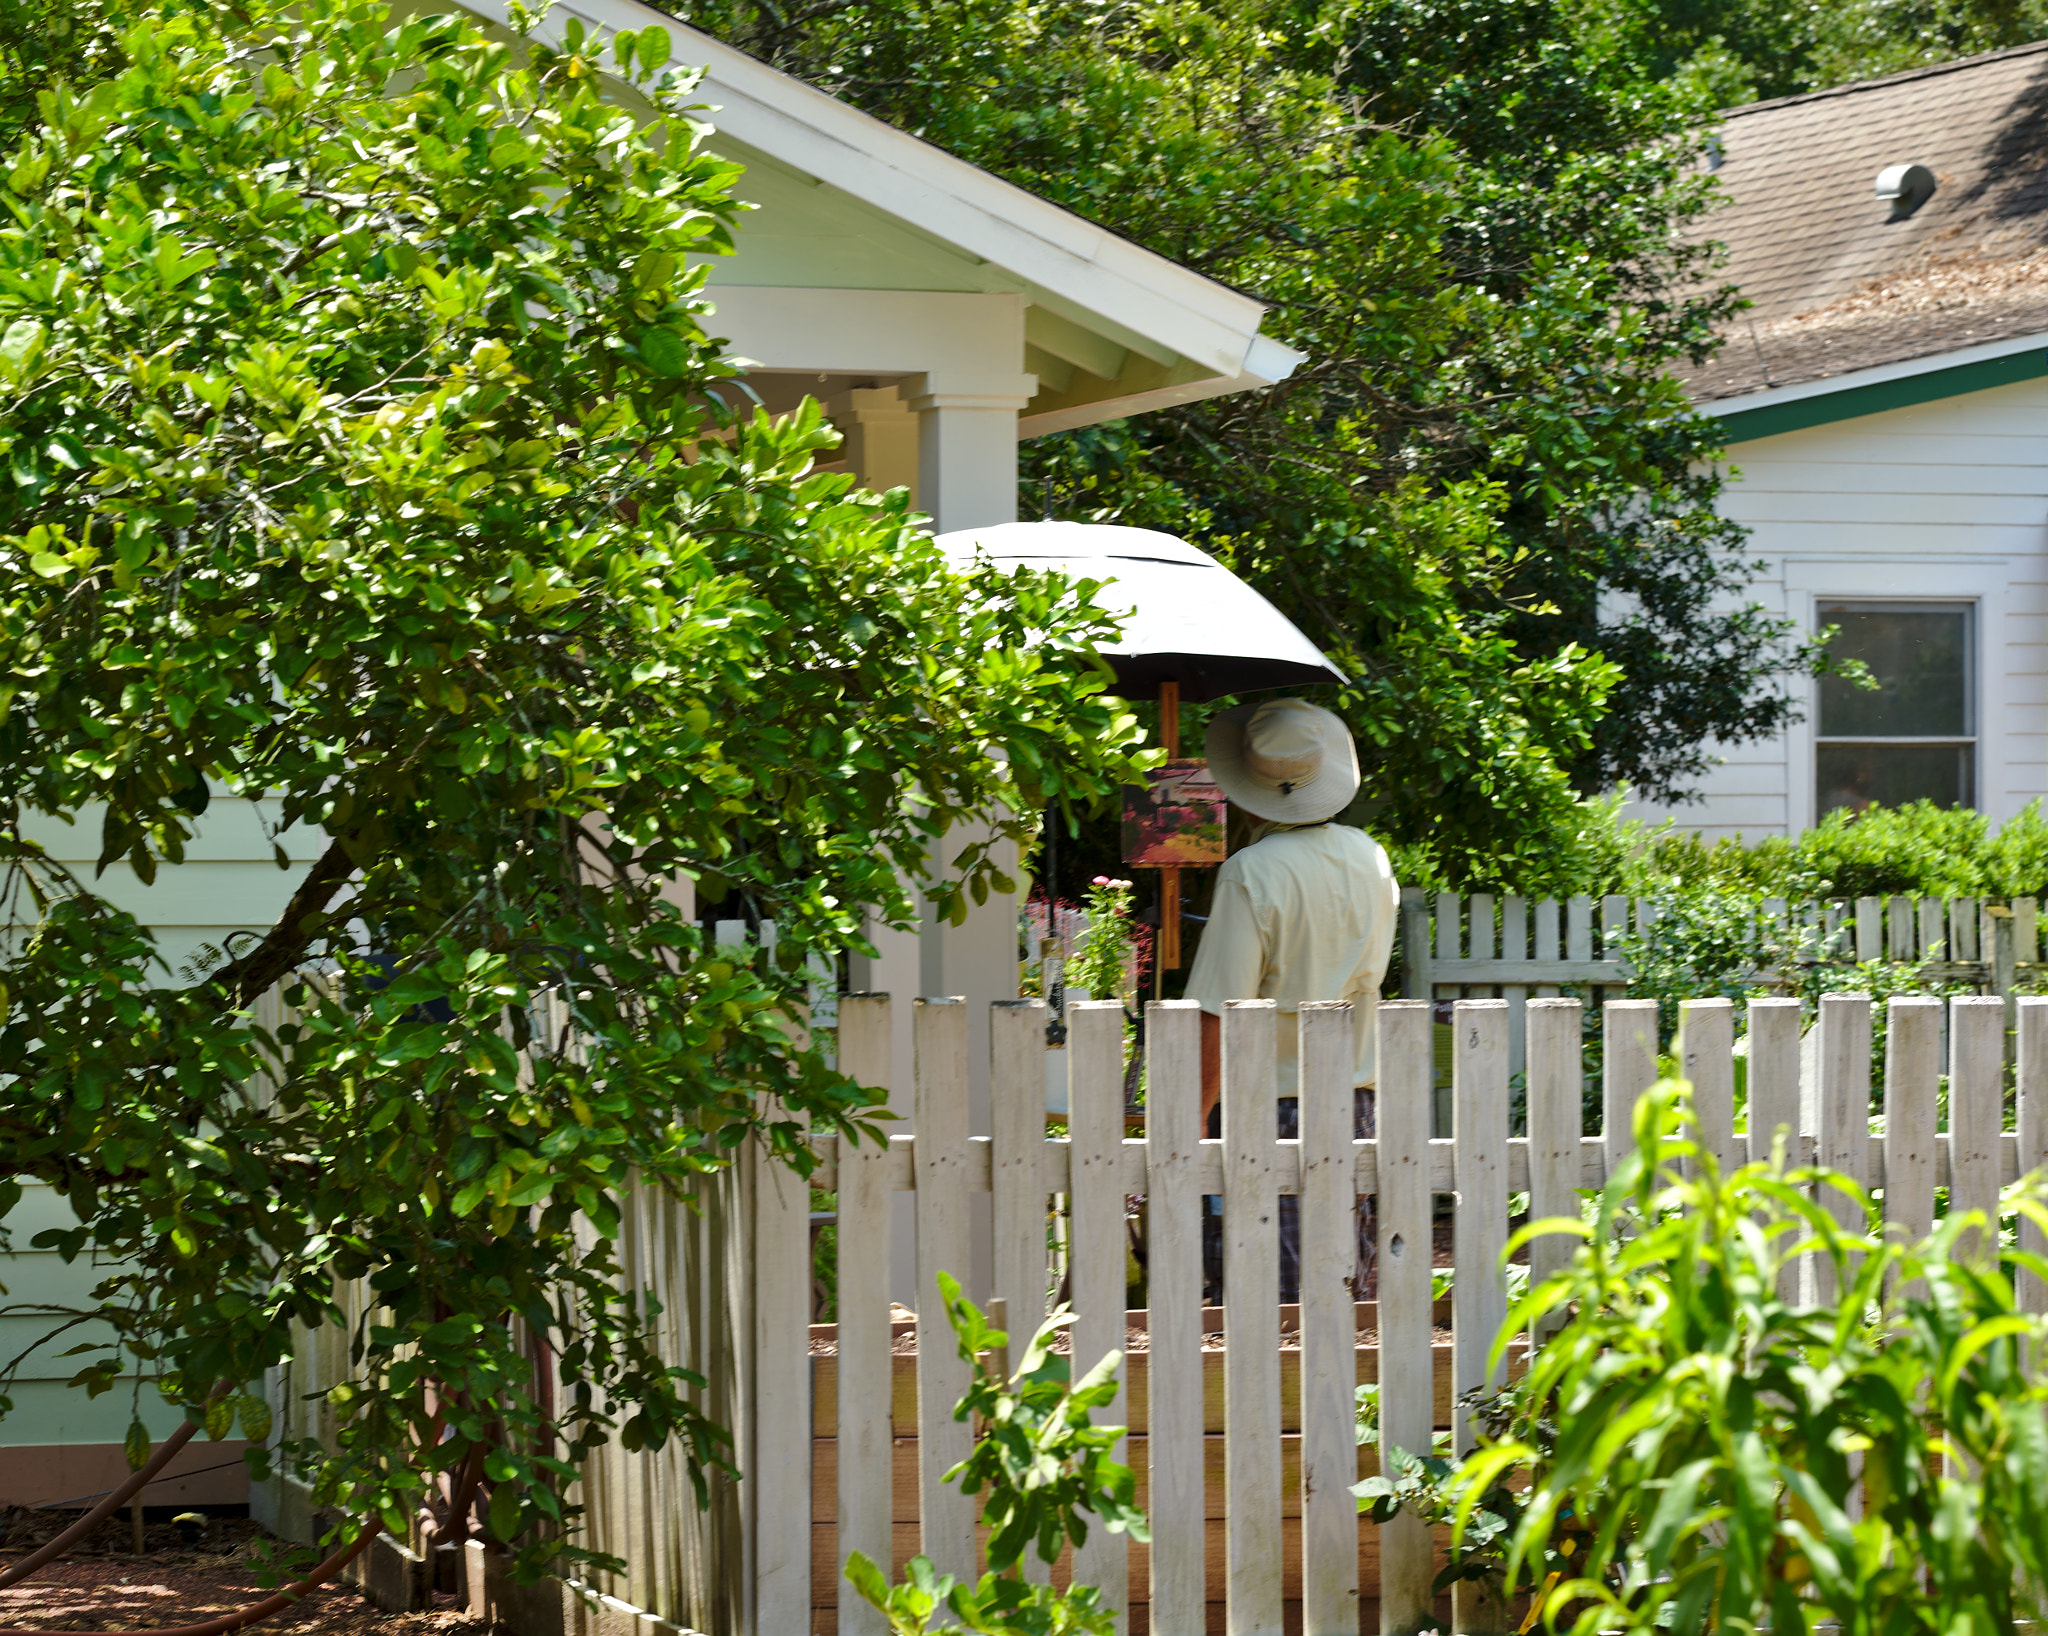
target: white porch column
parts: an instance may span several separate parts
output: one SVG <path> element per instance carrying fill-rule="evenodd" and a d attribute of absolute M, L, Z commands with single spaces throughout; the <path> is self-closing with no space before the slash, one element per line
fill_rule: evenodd
<path fill-rule="evenodd" d="M 1016 464 L 1018 414 L 1036 391 L 1036 377 L 1028 374 L 976 376 L 935 372 L 906 379 L 903 388 L 908 405 L 919 417 L 917 506 L 932 516 L 938 532 L 1010 522 L 1017 519 Z"/>

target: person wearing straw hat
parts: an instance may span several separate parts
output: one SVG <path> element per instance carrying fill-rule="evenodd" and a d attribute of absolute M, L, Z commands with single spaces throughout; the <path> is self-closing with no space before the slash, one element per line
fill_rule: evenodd
<path fill-rule="evenodd" d="M 1348 1001 L 1352 1005 L 1356 1130 L 1361 1137 L 1372 1135 L 1376 1008 L 1391 951 L 1398 910 L 1398 888 L 1385 850 L 1361 829 L 1334 823 L 1361 785 L 1355 746 L 1340 717 L 1300 699 L 1285 698 L 1239 706 L 1214 719 L 1207 731 L 1206 752 L 1210 773 L 1230 801 L 1258 820 L 1252 843 L 1232 855 L 1218 870 L 1212 907 L 1183 994 L 1202 1005 L 1203 1119 L 1208 1127 L 1221 1098 L 1220 1018 L 1226 1001 L 1263 998 L 1277 1001 L 1279 1127 L 1283 1137 L 1297 1134 L 1298 1034 L 1294 1015 L 1305 1001 Z M 1298 1289 L 1298 1199 L 1282 1199 L 1282 1292 Z M 1369 1272 L 1370 1237 L 1362 1217 L 1355 1295 L 1363 1300 Z"/>

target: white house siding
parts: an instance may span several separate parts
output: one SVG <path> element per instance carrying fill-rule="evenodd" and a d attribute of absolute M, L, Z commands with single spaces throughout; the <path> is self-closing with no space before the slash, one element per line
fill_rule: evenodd
<path fill-rule="evenodd" d="M 218 947 L 236 930 L 262 931 L 275 922 L 323 839 L 317 832 L 295 830 L 279 836 L 292 867 L 279 870 L 268 829 L 277 823 L 276 802 L 262 807 L 217 794 L 188 849 L 186 866 L 161 870 L 156 885 L 144 887 L 125 863 L 94 879 L 101 815 L 88 811 L 74 827 L 50 819 L 27 826 L 29 835 L 89 885 L 151 927 L 170 970 L 158 978 L 178 982 L 177 972 L 208 944 Z M 46 1503 L 106 1489 L 126 1470 L 120 1447 L 132 1414 L 138 1413 L 156 1438 L 174 1428 L 178 1418 L 149 1387 L 129 1378 L 96 1399 L 65 1384 L 83 1360 L 58 1355 L 83 1340 L 105 1338 L 106 1326 L 90 1325 L 29 1353 L 11 1383 L 0 1384 L 15 1406 L 0 1422 L 0 1505 Z M 4 1221 L 11 1249 L 0 1261 L 0 1364 L 25 1352 L 51 1320 L 18 1310 L 41 1304 L 77 1308 L 107 1271 L 86 1256 L 68 1265 L 53 1251 L 31 1248 L 32 1237 L 45 1229 L 75 1225 L 75 1218 L 60 1196 L 33 1186 Z M 153 1485 L 144 1498 L 148 1505 L 238 1502 L 248 1493 L 237 1442 L 211 1443 L 200 1437 L 181 1452 L 170 1473 L 201 1473 Z"/>
<path fill-rule="evenodd" d="M 1818 602 L 1840 598 L 1971 600 L 1977 609 L 1977 805 L 1999 823 L 2048 790 L 2048 380 L 2036 379 L 1735 444 L 1728 455 L 1736 476 L 1723 494 L 1723 513 L 1749 527 L 1748 555 L 1766 564 L 1747 597 L 1811 630 Z M 1793 833 L 1815 822 L 1812 682 L 1793 679 L 1808 718 L 1774 741 L 1721 748 L 1720 763 L 1701 780 L 1699 804 L 1630 807 L 1629 816 L 1674 821 L 1709 838 Z"/>

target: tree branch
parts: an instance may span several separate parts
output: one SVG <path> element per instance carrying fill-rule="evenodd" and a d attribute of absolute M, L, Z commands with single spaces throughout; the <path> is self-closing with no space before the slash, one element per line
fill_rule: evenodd
<path fill-rule="evenodd" d="M 341 840 L 333 839 L 294 894 L 281 917 L 254 949 L 224 966 L 209 979 L 209 986 L 232 997 L 236 1004 L 248 1004 L 297 965 L 311 942 L 310 924 L 321 917 L 353 873 L 354 865 Z"/>

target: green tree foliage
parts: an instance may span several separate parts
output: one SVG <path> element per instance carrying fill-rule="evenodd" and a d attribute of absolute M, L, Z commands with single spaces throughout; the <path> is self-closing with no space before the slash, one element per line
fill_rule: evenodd
<path fill-rule="evenodd" d="M 1784 6 L 1764 0 L 1651 0 L 1637 24 L 1655 72 L 1695 86 L 1723 106 L 1820 89 L 2028 43 L 2048 36 L 2048 7 L 2039 0 L 1852 0 Z"/>
<path fill-rule="evenodd" d="M 1901 1245 L 1854 1181 L 1836 1173 L 1759 1163 L 1723 1177 L 1713 1156 L 1685 1137 L 1685 1087 L 1665 1083 L 1637 1104 L 1634 1150 L 1604 1187 L 1594 1219 L 1532 1223 L 1516 1240 L 1562 1231 L 1583 1239 L 1571 1266 L 1518 1301 L 1495 1349 L 1546 1316 L 1565 1320 L 1515 1387 L 1511 1436 L 1469 1458 L 1458 1478 L 1468 1519 L 1505 1473 L 1528 1470 L 1505 1562 L 1507 1584 L 1543 1592 L 1544 1627 L 1583 1634 L 1838 1629 L 1855 1633 L 2009 1632 L 2048 1609 L 2048 1420 L 2036 1364 L 2048 1321 L 2017 1309 L 2015 1273 L 2048 1274 L 2035 1253 L 1996 1249 L 1997 1225 L 1974 1213 L 1948 1216 L 1924 1245 Z M 1780 1268 L 1802 1253 L 1831 1270 L 1838 1297 L 1804 1306 L 1778 1295 Z M 2006 1208 L 2048 1225 L 2036 1177 L 2009 1193 Z M 1859 1224 L 1843 1227 L 1816 1191 L 1853 1200 Z M 1544 1581 L 1531 1587 L 1527 1570 L 1547 1563 Z"/>
<path fill-rule="evenodd" d="M 334 1279 L 364 1278 L 387 1305 L 357 1334 L 330 1445 L 287 1448 L 326 1507 L 404 1527 L 433 1468 L 484 1472 L 493 1528 L 536 1573 L 555 1553 L 579 1456 L 608 1436 L 637 1448 L 680 1434 L 699 1468 L 720 1454 L 612 1253 L 626 1186 L 689 1187 L 757 1134 L 800 1169 L 809 1158 L 783 1108 L 852 1135 L 867 1101 L 800 1032 L 811 967 L 859 944 L 867 917 L 915 923 L 900 871 L 934 854 L 947 913 L 1003 883 L 986 842 L 959 849 L 947 829 L 972 814 L 1015 836 L 1024 814 L 1127 777 L 1136 726 L 1073 659 L 1104 627 L 1059 581 L 952 575 L 904 508 L 810 467 L 832 438 L 812 408 L 779 423 L 722 406 L 728 367 L 702 329 L 703 259 L 729 248 L 734 167 L 699 150 L 661 30 L 620 37 L 603 65 L 572 26 L 561 49 L 491 42 L 456 18 L 391 19 L 383 5 L 307 0 L 282 9 L 167 11 L 125 34 L 116 77 L 44 92 L 34 135 L 0 161 L 0 883 L 9 912 L 0 1049 L 0 1214 L 31 1178 L 67 1197 L 80 1225 L 38 1240 L 119 1263 L 95 1295 L 118 1340 L 83 1361 L 78 1383 L 99 1391 L 136 1360 L 196 1415 L 279 1360 L 299 1325 L 338 1321 Z M 146 928 L 36 844 L 58 818 L 98 832 L 101 870 L 174 881 L 210 809 L 249 801 L 297 885 L 278 922 L 189 984 L 167 973 Z M 713 947 L 664 895 L 675 877 L 780 940 L 752 959 Z M 266 1034 L 248 1007 L 281 981 L 303 1021 Z M 632 111 L 604 92 L 601 67 L 641 85 Z M 530 1346 L 546 1345 L 559 1381 L 536 1384 Z"/>
<path fill-rule="evenodd" d="M 1161 526 L 1216 550 L 1292 616 L 1355 680 L 1336 702 L 1361 738 L 1367 800 L 1354 814 L 1394 840 L 1430 839 L 1450 876 L 1541 863 L 1573 795 L 1627 780 L 1647 794 L 1681 790 L 1702 768 L 1701 743 L 1774 734 L 1791 710 L 1776 681 L 1785 629 L 1755 610 L 1715 611 L 1746 576 L 1738 531 L 1714 515 L 1716 427 L 1691 411 L 1668 366 L 1709 352 L 1733 297 L 1713 281 L 1713 248 L 1686 233 L 1713 195 L 1696 155 L 1708 109 L 1695 88 L 1652 78 L 1637 29 L 1549 0 L 1264 0 L 1237 6 L 1084 0 L 935 0 L 783 10 L 760 0 L 700 0 L 690 19 L 1093 220 L 1275 305 L 1266 327 L 1309 355 L 1286 384 L 1033 442 L 1027 460 L 1062 514 Z"/>

